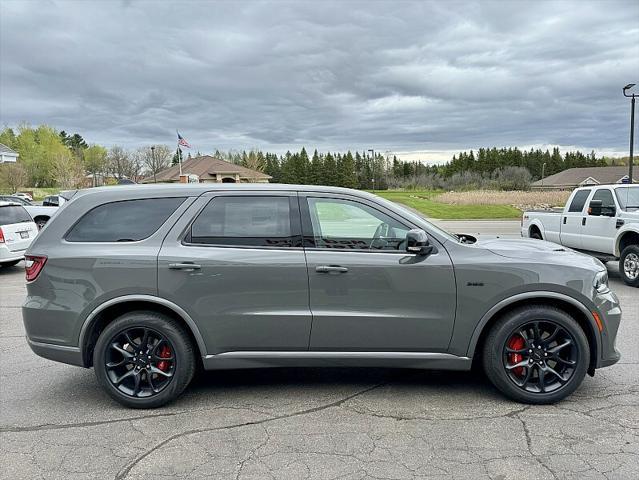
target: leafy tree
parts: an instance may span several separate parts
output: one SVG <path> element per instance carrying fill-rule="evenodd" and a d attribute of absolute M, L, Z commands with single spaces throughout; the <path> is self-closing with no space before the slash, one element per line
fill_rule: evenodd
<path fill-rule="evenodd" d="M 107 165 L 107 149 L 98 145 L 92 145 L 84 151 L 84 168 L 92 177 L 93 186 L 97 186 L 96 179 L 97 176 L 105 172 Z"/>

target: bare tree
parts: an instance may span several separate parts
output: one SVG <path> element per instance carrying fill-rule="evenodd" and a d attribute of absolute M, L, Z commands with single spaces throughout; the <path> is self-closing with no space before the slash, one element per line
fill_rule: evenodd
<path fill-rule="evenodd" d="M 8 163 L 0 166 L 0 185 L 8 189 L 13 194 L 26 184 L 28 177 L 26 170 L 20 163 Z"/>
<path fill-rule="evenodd" d="M 142 160 L 145 170 L 146 175 L 153 176 L 155 183 L 156 181 L 156 174 L 170 167 L 172 162 L 173 151 L 167 145 L 154 145 L 148 148 L 142 148 L 137 151 Z"/>
<path fill-rule="evenodd" d="M 64 152 L 56 156 L 54 160 L 53 173 L 57 184 L 64 189 L 68 189 L 75 188 L 82 185 L 84 178 L 84 170 L 81 162 L 79 158 L 69 152 Z"/>
<path fill-rule="evenodd" d="M 126 178 L 137 182 L 141 177 L 143 161 L 141 157 L 137 153 L 133 155 L 120 146 L 113 146 L 109 151 L 107 159 L 108 169 L 109 173 L 119 180 Z"/>

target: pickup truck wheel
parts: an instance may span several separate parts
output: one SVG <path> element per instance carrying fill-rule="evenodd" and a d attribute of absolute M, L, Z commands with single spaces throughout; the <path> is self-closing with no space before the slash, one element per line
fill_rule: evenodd
<path fill-rule="evenodd" d="M 191 381 L 195 370 L 195 358 L 193 346 L 188 335 L 177 321 L 157 313 L 149 311 L 137 311 L 125 314 L 106 326 L 99 336 L 93 354 L 93 363 L 96 376 L 100 384 L 110 396 L 123 405 L 133 408 L 157 408 L 177 398 Z"/>
<path fill-rule="evenodd" d="M 533 305 L 516 309 L 503 316 L 491 329 L 484 344 L 483 363 L 486 374 L 493 384 L 505 395 L 516 401 L 533 404 L 547 404 L 556 402 L 571 394 L 581 383 L 588 368 L 590 357 L 588 342 L 584 332 L 575 320 L 565 312 L 553 307 L 541 305 Z"/>
<path fill-rule="evenodd" d="M 530 238 L 535 239 L 542 240 L 541 232 L 540 234 L 537 230 L 533 230 L 530 234 Z"/>
<path fill-rule="evenodd" d="M 628 245 L 622 252 L 619 262 L 619 268 L 621 276 L 626 284 L 635 287 L 639 287 L 639 245 Z"/>

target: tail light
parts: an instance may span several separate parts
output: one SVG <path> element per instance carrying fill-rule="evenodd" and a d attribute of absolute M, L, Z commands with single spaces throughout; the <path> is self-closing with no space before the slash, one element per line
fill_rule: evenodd
<path fill-rule="evenodd" d="M 5 240 L 4 235 L 1 227 L 0 230 L 0 244 L 5 243 Z"/>
<path fill-rule="evenodd" d="M 25 255 L 25 266 L 26 278 L 27 282 L 33 281 L 37 278 L 45 264 L 47 260 L 46 256 L 29 255 Z"/>

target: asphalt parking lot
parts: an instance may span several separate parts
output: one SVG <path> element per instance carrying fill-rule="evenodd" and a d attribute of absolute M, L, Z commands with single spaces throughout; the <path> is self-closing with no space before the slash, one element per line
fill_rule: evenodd
<path fill-rule="evenodd" d="M 19 307 L 25 295 L 24 273 L 21 265 L 0 271 L 0 477 L 8 479 L 135 479 L 139 478 L 292 479 L 407 479 L 411 478 L 500 479 L 639 479 L 639 292 L 621 283 L 613 263 L 609 265 L 612 288 L 620 296 L 625 316 L 617 339 L 623 361 L 586 379 L 580 389 L 567 400 L 554 406 L 526 406 L 503 399 L 487 382 L 474 374 L 375 369 L 296 369 L 202 373 L 178 401 L 163 409 L 151 411 L 128 410 L 111 401 L 100 389 L 91 370 L 57 364 L 35 356 L 26 345 Z"/>

